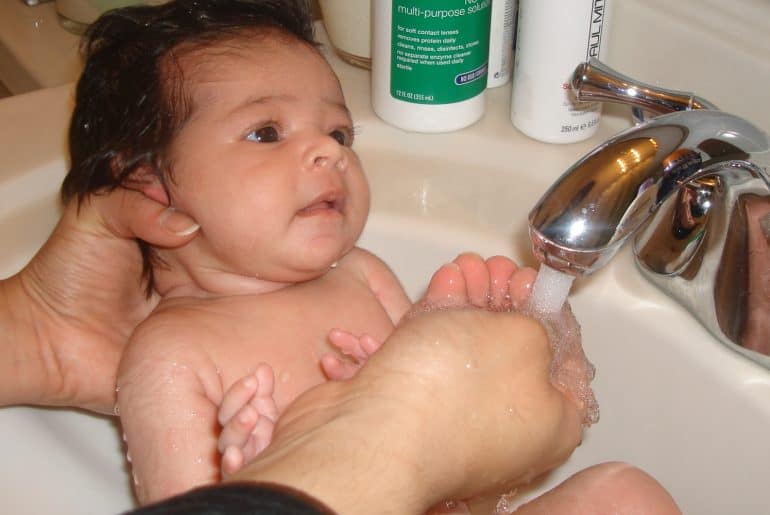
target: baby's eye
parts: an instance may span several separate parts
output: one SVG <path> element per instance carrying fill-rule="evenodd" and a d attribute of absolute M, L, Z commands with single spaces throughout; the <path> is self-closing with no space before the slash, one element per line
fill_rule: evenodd
<path fill-rule="evenodd" d="M 280 135 L 278 129 L 274 126 L 268 125 L 251 131 L 247 136 L 247 140 L 252 141 L 263 143 L 269 143 L 278 141 L 280 139 Z"/>
<path fill-rule="evenodd" d="M 347 146 L 351 146 L 353 142 L 353 134 L 352 130 L 336 129 L 329 134 L 332 138 L 336 140 L 340 145 Z"/>

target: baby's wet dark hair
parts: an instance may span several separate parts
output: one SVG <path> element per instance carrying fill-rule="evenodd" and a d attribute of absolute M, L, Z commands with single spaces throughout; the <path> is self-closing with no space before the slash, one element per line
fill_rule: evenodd
<path fill-rule="evenodd" d="M 139 166 L 149 165 L 160 174 L 168 169 L 163 154 L 190 114 L 190 100 L 182 85 L 182 77 L 176 62 L 184 55 L 245 37 L 275 36 L 286 37 L 315 46 L 311 11 L 306 0 L 173 0 L 158 6 L 133 6 L 106 12 L 87 29 L 81 47 L 86 64 L 77 85 L 74 110 L 68 133 L 71 164 L 62 186 L 62 199 L 67 202 L 73 199 L 80 201 L 89 194 L 112 190 L 122 185 Z M 146 243 L 139 242 L 144 260 L 144 274 L 150 294 L 152 286 L 151 249 Z"/>

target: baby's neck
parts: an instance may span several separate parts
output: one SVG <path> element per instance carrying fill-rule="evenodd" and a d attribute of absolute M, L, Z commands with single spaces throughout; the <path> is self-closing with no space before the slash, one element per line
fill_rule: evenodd
<path fill-rule="evenodd" d="M 203 267 L 188 267 L 175 263 L 165 267 L 154 267 L 155 289 L 164 298 L 187 297 L 199 297 L 203 298 L 236 295 L 256 295 L 268 293 L 294 285 L 290 282 L 278 282 L 228 271 Z"/>
<path fill-rule="evenodd" d="M 256 295 L 268 293 L 288 287 L 294 284 L 275 282 L 219 271 L 210 271 L 199 274 L 194 280 L 158 281 L 156 289 L 163 298 L 186 297 L 213 297 L 237 295 Z"/>

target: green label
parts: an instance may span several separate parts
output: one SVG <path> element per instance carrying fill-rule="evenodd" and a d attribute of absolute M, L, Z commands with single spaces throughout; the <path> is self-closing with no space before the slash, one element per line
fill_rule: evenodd
<path fill-rule="evenodd" d="M 445 104 L 463 101 L 478 95 L 486 88 L 488 61 L 491 0 L 392 0 L 391 65 L 391 94 L 394 98 L 408 102 L 422 104 Z"/>

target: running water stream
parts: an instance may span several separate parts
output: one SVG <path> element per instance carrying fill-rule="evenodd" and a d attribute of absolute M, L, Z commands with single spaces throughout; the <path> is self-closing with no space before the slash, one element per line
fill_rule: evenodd
<path fill-rule="evenodd" d="M 541 313 L 548 314 L 559 312 L 567 298 L 572 284 L 574 280 L 573 276 L 553 269 L 546 265 L 542 264 L 535 280 L 531 299 L 532 305 L 535 311 Z"/>

